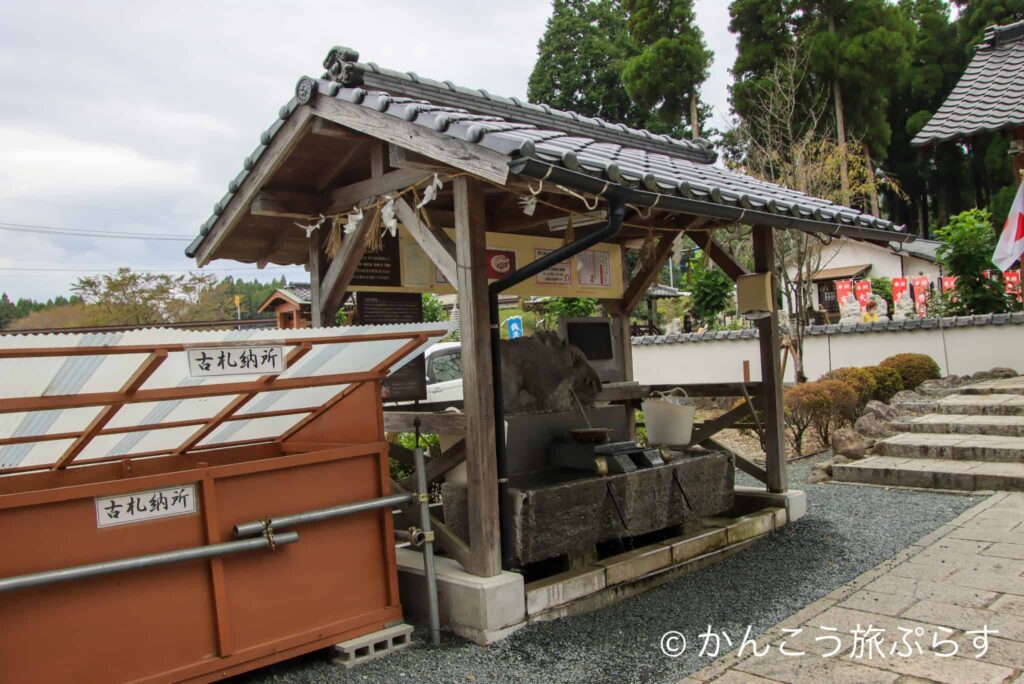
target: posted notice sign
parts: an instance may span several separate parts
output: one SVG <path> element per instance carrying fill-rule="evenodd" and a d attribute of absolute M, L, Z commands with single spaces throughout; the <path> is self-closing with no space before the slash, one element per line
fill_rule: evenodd
<path fill-rule="evenodd" d="M 187 350 L 189 372 L 192 377 L 205 377 L 250 374 L 279 374 L 286 369 L 284 349 L 280 344 L 272 346 L 241 346 L 192 348 Z"/>

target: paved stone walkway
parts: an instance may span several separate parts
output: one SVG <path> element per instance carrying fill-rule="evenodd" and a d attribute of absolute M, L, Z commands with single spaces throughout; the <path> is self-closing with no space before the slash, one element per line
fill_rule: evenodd
<path fill-rule="evenodd" d="M 852 682 L 947 682 L 951 684 L 1024 682 L 1024 493 L 996 493 L 891 559 L 788 618 L 756 639 L 759 653 L 769 646 L 767 653 L 756 657 L 748 646 L 742 656 L 737 649 L 679 683 L 715 682 L 721 684 Z M 985 628 L 999 632 L 987 637 L 987 652 L 978 658 L 981 636 L 970 632 Z M 783 656 L 780 644 L 786 652 L 805 652 L 803 656 Z M 834 656 L 822 657 L 836 650 L 841 639 L 841 650 Z M 868 633 L 869 627 L 886 631 Z"/>

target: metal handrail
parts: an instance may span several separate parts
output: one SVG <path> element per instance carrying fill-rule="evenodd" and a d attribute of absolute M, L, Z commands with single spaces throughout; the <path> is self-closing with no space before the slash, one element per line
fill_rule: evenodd
<path fill-rule="evenodd" d="M 406 503 L 412 503 L 418 500 L 417 495 L 403 494 L 396 494 L 388 496 L 294 514 L 269 518 L 268 520 L 243 523 L 234 526 L 234 535 L 239 538 L 264 533 L 266 529 L 277 530 L 298 525 L 321 521 L 367 511 L 391 507 Z"/>
<path fill-rule="evenodd" d="M 275 535 L 267 535 L 256 538 L 227 542 L 121 559 L 28 574 L 0 579 L 0 592 L 11 591 L 93 577 L 165 565 L 193 560 L 212 558 L 291 544 L 298 541 L 299 537 L 297 531 Z"/>

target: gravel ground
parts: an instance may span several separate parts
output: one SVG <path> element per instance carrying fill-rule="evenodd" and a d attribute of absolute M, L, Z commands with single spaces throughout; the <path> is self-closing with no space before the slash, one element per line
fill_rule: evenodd
<path fill-rule="evenodd" d="M 413 648 L 349 671 L 330 665 L 322 652 L 245 675 L 246 682 L 418 682 L 675 682 L 711 663 L 708 658 L 698 658 L 699 634 L 709 627 L 741 640 L 749 624 L 756 635 L 871 568 L 982 500 L 978 497 L 857 486 L 804 484 L 817 458 L 790 463 L 791 484 L 808 492 L 810 514 L 761 540 L 729 559 L 598 612 L 530 626 L 493 646 L 480 647 L 448 634 L 436 650 L 423 641 L 427 630 L 417 629 Z M 659 638 L 668 630 L 680 631 L 690 643 L 683 656 L 672 660 L 660 653 Z M 741 476 L 737 484 L 752 484 Z"/>

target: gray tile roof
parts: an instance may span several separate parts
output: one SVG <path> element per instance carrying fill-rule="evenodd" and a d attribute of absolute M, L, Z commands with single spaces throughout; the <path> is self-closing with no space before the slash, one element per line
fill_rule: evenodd
<path fill-rule="evenodd" d="M 512 162 L 564 169 L 596 185 L 595 193 L 612 184 L 639 191 L 658 201 L 663 197 L 690 203 L 684 213 L 726 217 L 735 220 L 759 221 L 784 228 L 796 223 L 813 224 L 822 229 L 845 228 L 888 231 L 895 236 L 905 228 L 870 215 L 720 167 L 686 158 L 684 151 L 690 147 L 671 144 L 672 155 L 576 134 L 569 122 L 579 123 L 580 117 L 565 116 L 566 130 L 512 121 L 493 114 L 477 114 L 460 107 L 358 87 L 345 87 L 340 81 L 301 77 L 296 87 L 296 97 L 279 110 L 279 119 L 261 135 L 260 144 L 245 161 L 243 171 L 229 183 L 228 193 L 214 205 L 213 214 L 200 228 L 200 234 L 185 250 L 186 255 L 193 258 L 211 228 L 283 124 L 299 105 L 308 103 L 318 94 L 365 107 L 442 134 L 508 155 L 513 173 L 526 173 Z M 341 66 L 360 68 L 359 62 L 347 62 Z M 602 122 L 593 126 L 609 127 Z"/>
<path fill-rule="evenodd" d="M 940 108 L 913 140 L 912 144 L 919 146 L 972 136 L 977 133 L 1024 125 L 1024 20 L 1010 25 L 987 28 L 983 41 L 977 47 L 973 58 L 962 77 Z"/>
<path fill-rule="evenodd" d="M 936 329 L 940 327 L 940 318 L 914 318 L 901 321 L 886 320 L 875 323 L 851 323 L 809 326 L 805 329 L 805 334 L 810 336 L 908 331 L 922 329 Z M 700 333 L 636 336 L 632 338 L 632 345 L 639 346 L 714 341 L 718 340 L 755 339 L 759 336 L 755 328 L 746 328 L 738 331 L 707 331 Z M 992 325 L 1024 325 L 1024 312 L 948 317 L 941 318 L 941 328 L 973 327 Z"/>
<path fill-rule="evenodd" d="M 290 295 L 301 304 L 311 304 L 311 287 L 309 283 L 289 283 L 284 287 L 278 289 Z"/>
<path fill-rule="evenodd" d="M 895 252 L 899 254 L 904 254 L 925 260 L 933 262 L 937 261 L 937 251 L 941 243 L 933 240 L 918 238 L 912 242 L 902 244 L 898 242 L 893 242 L 889 243 L 890 248 Z"/>
<path fill-rule="evenodd" d="M 645 298 L 674 298 L 682 296 L 683 292 L 677 288 L 662 284 L 656 283 L 649 288 L 645 294 Z"/>

